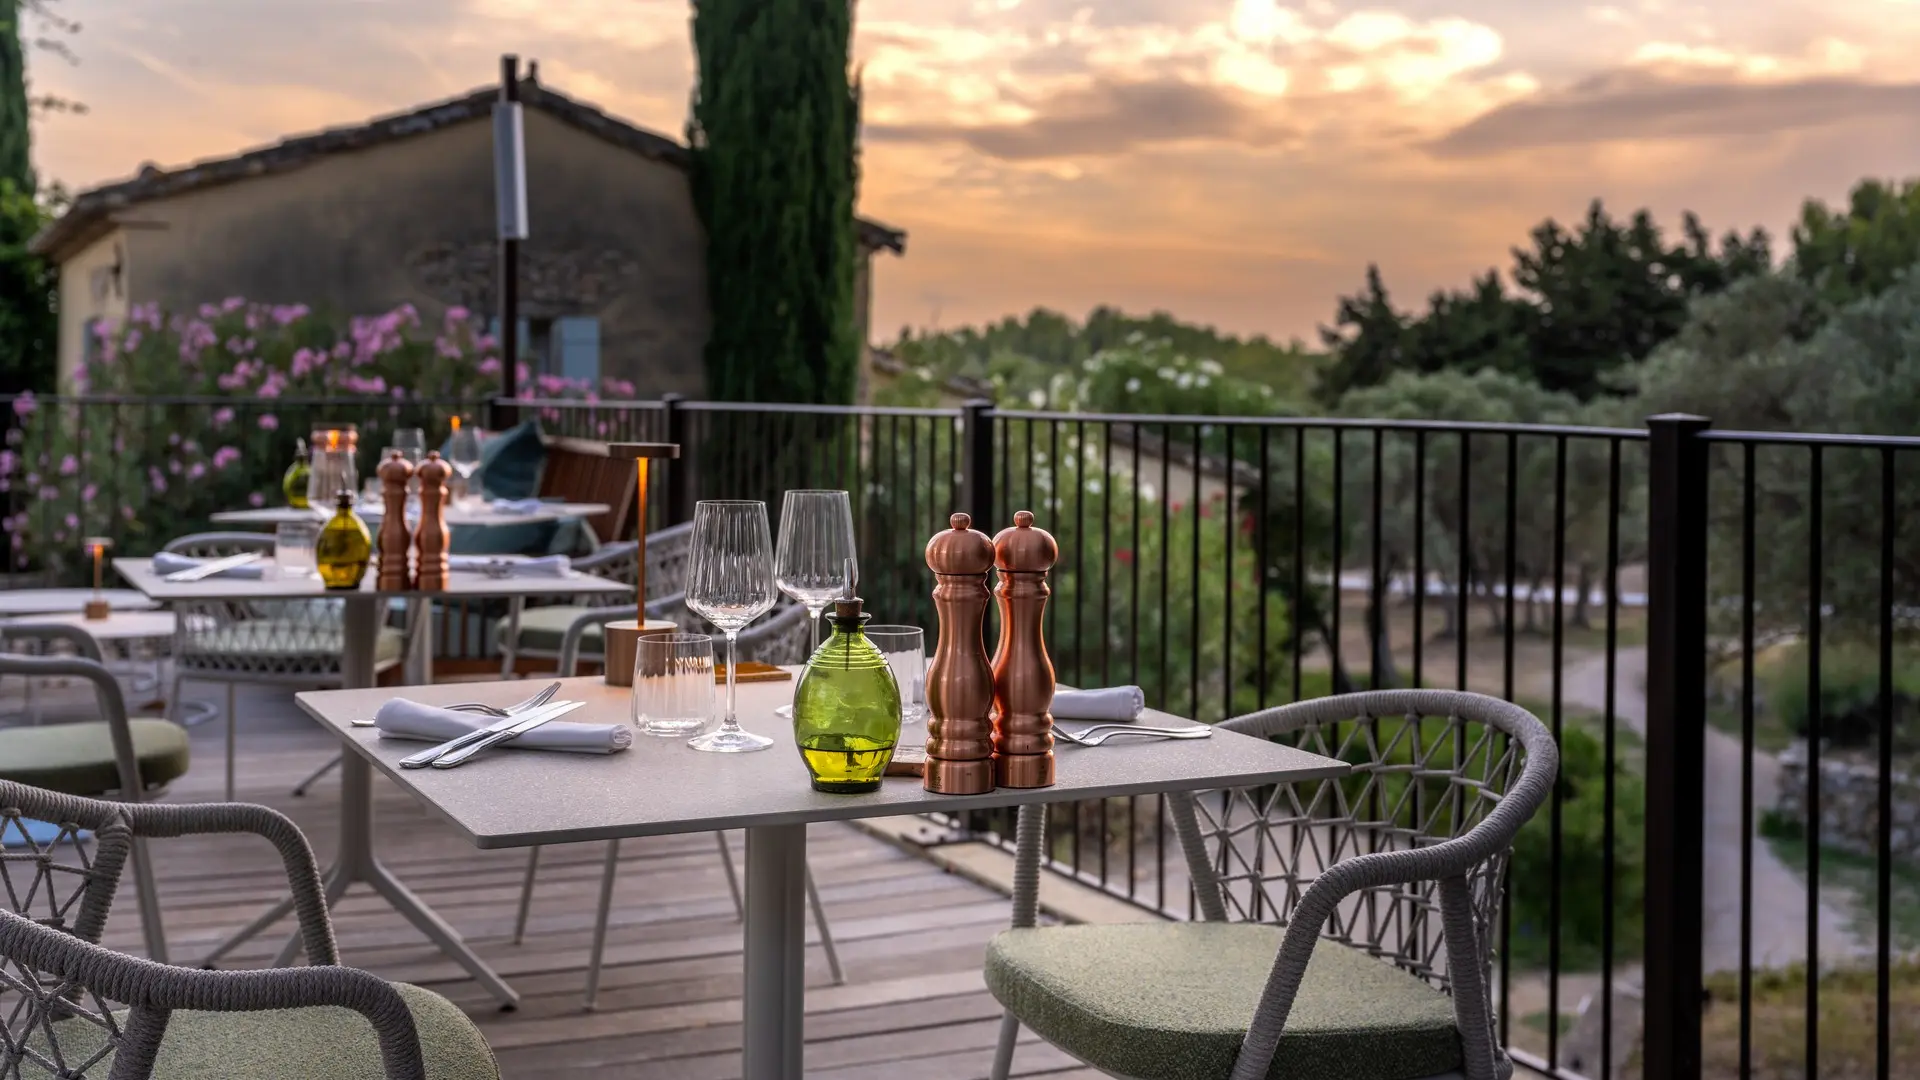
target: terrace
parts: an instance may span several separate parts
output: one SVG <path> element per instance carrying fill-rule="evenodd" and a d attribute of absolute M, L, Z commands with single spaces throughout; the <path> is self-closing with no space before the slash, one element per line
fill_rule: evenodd
<path fill-rule="evenodd" d="M 1047 639 L 1063 683 L 1142 686 L 1150 705 L 1206 722 L 1364 686 L 1466 687 L 1525 705 L 1562 743 L 1561 785 L 1518 842 L 1497 930 L 1496 1032 L 1521 1066 L 1553 1077 L 1895 1076 L 1920 1050 L 1913 853 L 1912 708 L 1902 639 L 1920 596 L 1902 544 L 1917 509 L 1913 439 L 1724 432 L 1682 417 L 1624 430 L 1435 422 L 1036 413 L 975 404 L 952 410 L 639 402 L 72 397 L 12 408 L 9 531 L 28 566 L 10 585 L 84 585 L 79 538 L 104 533 L 119 553 L 144 554 L 256 495 L 273 499 L 293 434 L 326 420 L 359 419 L 365 446 L 399 426 L 444 431 L 451 415 L 536 418 L 553 437 L 678 443 L 681 459 L 652 473 L 647 527 L 687 521 L 697 499 L 778 497 L 788 487 L 845 487 L 854 497 L 863 592 L 893 620 L 934 626 L 921 547 L 956 508 L 995 526 L 1028 508 L 1061 540 Z M 526 943 L 510 943 L 521 858 L 475 850 L 383 782 L 377 808 L 393 861 L 528 998 L 508 1015 L 389 911 L 355 895 L 336 908 L 345 962 L 445 992 L 478 1021 L 509 1075 L 738 1076 L 739 938 L 716 862 L 686 839 L 628 845 L 601 1010 L 578 1009 L 599 851 L 561 848 L 549 858 Z M 999 1011 L 980 983 L 980 949 L 1008 918 L 993 849 L 1012 844 L 1008 816 L 956 815 L 873 833 L 843 825 L 815 827 L 811 852 L 851 978 L 832 987 L 810 954 L 808 1076 L 986 1076 Z M 1192 919 L 1199 913 L 1159 796 L 1055 806 L 1047 861 L 1066 917 Z M 290 812 L 325 854 L 339 794 L 330 783 L 297 800 L 287 791 L 336 745 L 275 691 L 246 694 L 240 796 Z M 181 840 L 161 866 L 160 895 L 183 954 L 214 942 L 277 890 L 268 854 Z M 475 678 L 498 672 L 485 604 L 436 605 L 436 677 Z M 218 727 L 194 729 L 196 764 L 167 799 L 217 798 Z M 1086 1075 L 1075 1061 L 1030 1038 L 1014 1058 L 1017 1075 Z M 168 442 L 168 434 L 215 431 L 232 456 Z M 145 473 L 177 461 L 201 475 L 161 491 Z M 137 921 L 122 920 L 107 944 L 138 953 Z M 258 942 L 228 959 L 238 967 L 271 959 Z"/>

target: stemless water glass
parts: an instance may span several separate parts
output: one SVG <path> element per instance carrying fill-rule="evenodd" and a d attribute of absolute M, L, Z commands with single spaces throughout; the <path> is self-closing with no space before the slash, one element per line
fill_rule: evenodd
<path fill-rule="evenodd" d="M 774 606 L 780 596 L 774 578 L 773 544 L 763 501 L 702 501 L 696 504 L 686 589 L 687 607 L 723 631 L 727 638 L 725 710 L 720 728 L 688 740 L 693 749 L 716 752 L 753 752 L 771 745 L 772 739 L 742 731 L 737 719 L 736 700 L 737 666 L 736 645 L 739 632 Z"/>
<path fill-rule="evenodd" d="M 925 635 L 922 627 L 882 624 L 865 627 L 864 634 L 888 662 L 900 691 L 902 710 L 901 745 L 923 745 L 927 731 L 925 724 L 929 714 L 925 694 Z"/>
<path fill-rule="evenodd" d="M 822 611 L 836 599 L 852 595 L 857 563 L 849 494 L 843 490 L 796 489 L 785 492 L 780 523 L 775 575 L 779 589 L 809 611 L 811 634 L 809 655 L 819 647 L 819 627 Z M 783 717 L 792 717 L 792 705 L 784 705 L 775 711 Z"/>
<path fill-rule="evenodd" d="M 275 532 L 274 562 L 280 574 L 289 577 L 307 577 L 317 574 L 315 547 L 321 527 L 319 521 L 307 522 L 284 522 L 276 525 Z"/>
<path fill-rule="evenodd" d="M 632 724 L 644 733 L 657 736 L 686 736 L 702 730 L 711 719 L 715 683 L 712 638 L 705 634 L 663 633 L 643 636 L 637 641 L 636 668 L 632 685 Z"/>

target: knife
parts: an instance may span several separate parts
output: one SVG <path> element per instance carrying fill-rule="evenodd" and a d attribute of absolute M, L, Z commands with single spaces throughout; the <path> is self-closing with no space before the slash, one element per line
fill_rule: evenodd
<path fill-rule="evenodd" d="M 467 747 L 489 736 L 507 731 L 530 719 L 556 716 L 578 707 L 585 703 L 564 701 L 543 706 L 537 709 L 498 720 L 494 723 L 402 759 L 399 763 L 402 768 L 411 769 L 427 767 L 442 755 Z"/>
<path fill-rule="evenodd" d="M 178 571 L 164 576 L 163 580 L 169 583 L 182 583 L 195 582 L 233 568 L 248 564 L 261 558 L 260 552 L 245 552 L 239 554 L 215 560 L 184 570 Z"/>
<path fill-rule="evenodd" d="M 585 704 L 584 702 L 571 702 L 564 705 L 543 710 L 504 730 L 488 734 L 470 745 L 443 755 L 433 760 L 432 767 L 438 769 L 452 768 L 495 745 L 511 740 Z"/>

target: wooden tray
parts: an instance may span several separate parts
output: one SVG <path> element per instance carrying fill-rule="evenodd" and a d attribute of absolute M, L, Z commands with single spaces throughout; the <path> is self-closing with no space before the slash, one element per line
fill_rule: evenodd
<path fill-rule="evenodd" d="M 739 664 L 736 683 L 748 683 L 792 680 L 793 676 L 791 672 L 775 666 L 756 662 L 748 662 Z M 715 664 L 716 682 L 723 685 L 726 681 L 726 664 Z"/>

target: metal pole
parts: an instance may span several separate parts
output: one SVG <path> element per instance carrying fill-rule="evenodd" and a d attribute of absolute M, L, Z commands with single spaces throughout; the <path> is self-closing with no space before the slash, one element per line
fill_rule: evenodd
<path fill-rule="evenodd" d="M 501 397 L 509 402 L 517 396 L 520 353 L 518 330 L 519 294 L 519 238 L 507 229 L 500 229 L 499 242 L 498 332 L 501 349 L 502 373 Z M 508 106 L 518 105 L 520 99 L 519 58 L 511 53 L 501 57 L 501 81 L 499 103 Z M 510 427 L 518 422 L 518 410 L 514 405 L 496 402 L 493 425 L 497 429 Z M 497 187 L 497 198 L 505 196 Z"/>
<path fill-rule="evenodd" d="M 695 482 L 693 471 L 697 468 L 698 448 L 693 447 L 690 432 L 690 413 L 681 407 L 684 400 L 682 395 L 670 392 L 662 395 L 661 399 L 665 414 L 666 441 L 682 447 L 681 457 L 668 467 L 666 482 L 666 505 L 665 524 L 672 525 L 693 520 Z"/>
<path fill-rule="evenodd" d="M 963 476 L 964 509 L 972 517 L 974 528 L 993 534 L 994 489 L 993 402 L 981 399 L 967 401 L 963 406 L 965 448 L 962 466 Z"/>
<path fill-rule="evenodd" d="M 1646 782 L 1644 999 L 1644 1080 L 1697 1080 L 1701 1070 L 1703 994 L 1703 851 L 1707 608 L 1708 454 L 1702 434 L 1711 424 L 1705 417 L 1671 414 L 1650 417 L 1649 540 L 1647 577 Z"/>

